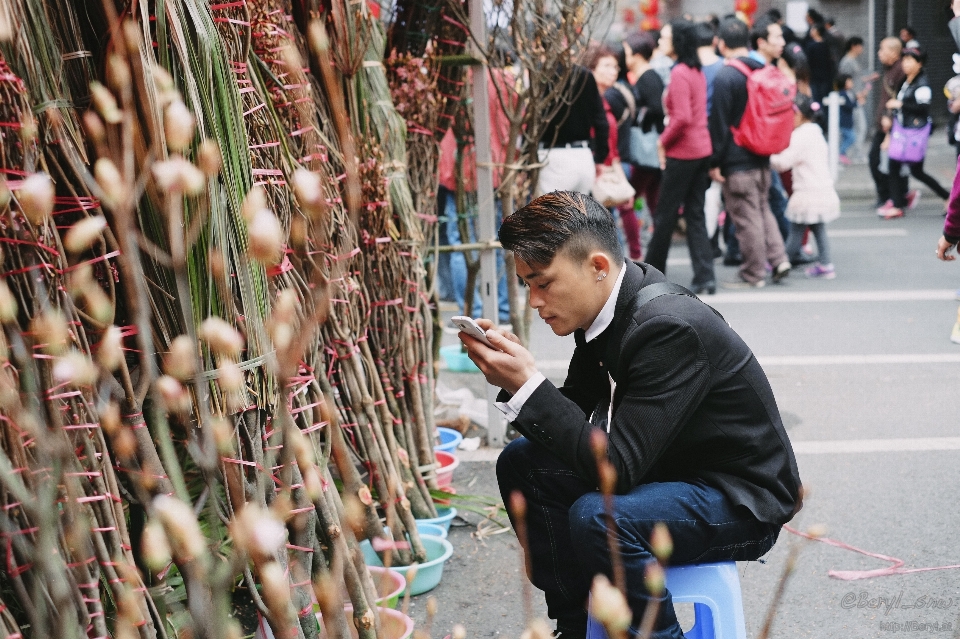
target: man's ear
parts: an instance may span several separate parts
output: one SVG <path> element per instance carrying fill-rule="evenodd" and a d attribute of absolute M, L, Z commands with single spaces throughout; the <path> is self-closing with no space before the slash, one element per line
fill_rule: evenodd
<path fill-rule="evenodd" d="M 612 262 L 609 256 L 605 253 L 601 251 L 595 251 L 588 257 L 590 266 L 597 274 L 602 273 L 610 274 Z"/>

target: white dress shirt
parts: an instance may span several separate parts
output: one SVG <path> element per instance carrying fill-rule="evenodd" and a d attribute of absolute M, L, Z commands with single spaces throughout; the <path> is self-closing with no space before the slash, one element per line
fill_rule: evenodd
<path fill-rule="evenodd" d="M 596 318 L 585 333 L 585 341 L 590 342 L 607 329 L 614 319 L 615 307 L 626 270 L 626 265 L 622 263 L 617 279 L 609 296 Z M 503 413 L 507 420 L 512 422 L 516 420 L 524 404 L 546 378 L 541 372 L 537 371 L 534 375 L 530 377 L 510 400 L 506 402 L 495 402 L 496 407 Z M 609 433 L 611 415 L 608 415 L 607 429 Z M 611 397 L 615 386 L 611 377 Z M 612 413 L 612 401 L 610 410 Z"/>

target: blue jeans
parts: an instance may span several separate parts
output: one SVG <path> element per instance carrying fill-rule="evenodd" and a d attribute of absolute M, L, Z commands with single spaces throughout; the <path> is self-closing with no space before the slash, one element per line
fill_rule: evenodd
<path fill-rule="evenodd" d="M 458 245 L 462 244 L 459 228 L 455 193 L 441 186 L 438 193 L 438 201 L 443 202 L 442 211 L 446 243 L 450 245 Z M 450 252 L 449 267 L 454 298 L 458 305 L 462 315 L 465 308 L 465 293 L 467 277 L 466 258 L 462 252 Z M 509 322 L 509 299 L 507 290 L 505 269 L 502 251 L 497 251 L 498 293 L 498 303 L 499 317 L 495 320 L 503 323 Z M 472 312 L 473 318 L 481 318 L 483 313 L 479 277 L 473 296 Z M 470 234 L 469 242 L 475 242 L 477 237 L 474 219 L 469 216 L 467 220 Z M 501 224 L 502 212 L 501 202 L 496 200 L 497 227 Z"/>
<path fill-rule="evenodd" d="M 785 246 L 788 258 L 794 264 L 800 263 L 802 259 L 801 252 L 803 237 L 808 227 L 813 234 L 817 242 L 818 254 L 818 262 L 825 266 L 831 264 L 829 245 L 825 224 L 821 223 L 809 224 L 791 223 L 791 231 Z"/>
<path fill-rule="evenodd" d="M 527 548 L 531 582 L 545 594 L 549 617 L 556 620 L 564 638 L 581 639 L 585 636 L 587 615 L 585 606 L 593 576 L 602 572 L 613 581 L 602 495 L 558 459 L 537 444 L 521 437 L 506 446 L 497 461 L 497 475 L 504 504 L 510 504 L 511 493 L 519 490 L 527 500 Z M 650 535 L 656 522 L 666 522 L 675 544 L 671 564 L 703 563 L 730 560 L 745 561 L 760 558 L 775 544 L 781 526 L 757 521 L 750 512 L 731 503 L 721 491 L 697 480 L 641 484 L 625 494 L 614 496 L 615 531 L 626 575 L 628 600 L 634 615 L 632 627 L 638 627 L 647 603 L 653 599 L 644 586 L 645 565 L 655 560 L 649 548 Z M 683 639 L 668 590 L 658 599 L 660 606 L 653 639 Z M 513 513 L 508 510 L 511 520 L 516 526 Z"/>
<path fill-rule="evenodd" d="M 855 128 L 840 128 L 840 137 L 839 154 L 842 156 L 846 156 L 848 150 L 856 143 L 857 139 Z"/>

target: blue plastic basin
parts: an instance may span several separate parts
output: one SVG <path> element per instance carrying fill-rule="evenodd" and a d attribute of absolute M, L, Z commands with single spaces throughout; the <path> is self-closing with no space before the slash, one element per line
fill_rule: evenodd
<path fill-rule="evenodd" d="M 442 427 L 436 427 L 439 443 L 434 446 L 435 451 L 440 451 L 453 454 L 457 449 L 464 437 L 459 432 L 453 429 Z"/>
<path fill-rule="evenodd" d="M 441 537 L 441 538 L 446 539 L 448 535 L 448 531 L 442 526 L 437 524 L 427 523 L 423 520 L 417 520 L 417 528 L 418 532 L 421 536 L 426 535 Z"/>
<path fill-rule="evenodd" d="M 436 587 L 440 582 L 445 561 L 452 556 L 453 548 L 449 541 L 440 537 L 426 535 L 422 535 L 421 540 L 427 551 L 427 561 L 418 565 L 416 575 L 413 582 L 409 584 L 411 595 L 418 595 L 429 591 Z M 382 562 L 368 540 L 364 540 L 360 545 L 366 564 L 372 566 L 383 566 Z M 410 568 L 409 566 L 391 566 L 391 570 L 402 574 L 405 578 Z"/>
<path fill-rule="evenodd" d="M 467 354 L 462 351 L 462 343 L 458 343 L 446 346 L 440 348 L 440 354 L 446 365 L 448 370 L 455 372 L 480 372 L 478 367 L 469 358 Z"/>
<path fill-rule="evenodd" d="M 426 519 L 417 519 L 416 521 L 418 525 L 422 523 L 438 525 L 448 532 L 449 530 L 452 519 L 457 516 L 457 510 L 455 507 L 437 506 L 438 517 Z"/>

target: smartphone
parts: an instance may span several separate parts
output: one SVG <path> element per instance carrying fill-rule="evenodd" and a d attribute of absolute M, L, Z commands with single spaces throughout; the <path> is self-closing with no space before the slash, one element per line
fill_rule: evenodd
<path fill-rule="evenodd" d="M 461 331 L 474 338 L 482 342 L 486 345 L 495 350 L 499 350 L 487 339 L 485 332 L 472 318 L 465 316 L 454 316 L 452 319 L 453 324 L 457 326 Z"/>

